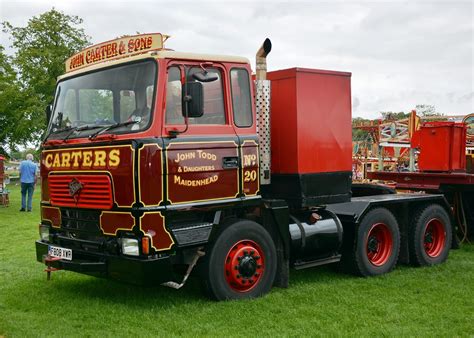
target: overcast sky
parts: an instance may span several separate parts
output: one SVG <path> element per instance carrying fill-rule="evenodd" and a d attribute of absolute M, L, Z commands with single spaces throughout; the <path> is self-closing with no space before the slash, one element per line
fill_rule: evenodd
<path fill-rule="evenodd" d="M 127 34 L 159 32 L 172 36 L 165 46 L 179 51 L 239 55 L 248 57 L 254 65 L 255 52 L 266 36 L 272 40 L 273 49 L 268 58 L 269 70 L 288 68 L 296 66 L 352 72 L 353 116 L 373 118 L 381 111 L 410 111 L 417 104 L 433 104 L 439 112 L 451 115 L 474 113 L 474 107 L 474 7 L 472 1 L 325 1 L 297 2 L 262 1 L 258 2 L 204 1 L 104 1 L 42 0 L 20 1 L 0 0 L 0 20 L 24 27 L 29 19 L 54 7 L 68 14 L 77 15 L 84 20 L 83 26 L 94 44 Z M 9 47 L 8 36 L 1 34 L 1 44 Z"/>

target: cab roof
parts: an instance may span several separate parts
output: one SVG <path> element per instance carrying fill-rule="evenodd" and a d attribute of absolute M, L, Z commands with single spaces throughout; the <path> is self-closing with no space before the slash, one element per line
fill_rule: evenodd
<path fill-rule="evenodd" d="M 240 56 L 209 54 L 188 53 L 184 52 L 178 52 L 171 50 L 162 50 L 160 51 L 152 51 L 141 54 L 120 58 L 115 60 L 105 61 L 75 70 L 69 72 L 58 77 L 58 81 L 63 79 L 103 68 L 109 67 L 113 66 L 150 58 L 159 59 L 188 60 L 202 61 L 223 62 L 244 63 L 248 64 L 251 62 L 247 58 Z"/>
<path fill-rule="evenodd" d="M 251 62 L 246 57 L 223 55 L 211 54 L 204 54 L 181 52 L 170 50 L 157 50 L 153 51 L 149 51 L 144 53 L 131 56 L 125 56 L 125 57 L 113 60 L 108 60 L 97 63 L 75 70 L 66 73 L 58 77 L 58 81 L 70 77 L 80 74 L 112 66 L 129 63 L 135 61 L 153 58 L 156 59 L 164 59 L 187 60 L 203 61 L 222 62 L 227 62 L 248 64 Z"/>

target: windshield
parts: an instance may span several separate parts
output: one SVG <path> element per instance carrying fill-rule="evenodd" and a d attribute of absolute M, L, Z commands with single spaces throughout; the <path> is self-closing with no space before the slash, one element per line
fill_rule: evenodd
<path fill-rule="evenodd" d="M 151 113 L 153 105 L 157 63 L 150 60 L 143 62 L 125 65 L 95 72 L 64 80 L 58 84 L 54 109 L 48 131 L 48 139 L 60 139 L 65 137 L 70 138 L 85 137 L 97 132 L 100 128 L 117 124 L 123 124 L 110 129 L 109 133 L 122 133 L 139 131 L 147 128 L 151 120 Z"/>

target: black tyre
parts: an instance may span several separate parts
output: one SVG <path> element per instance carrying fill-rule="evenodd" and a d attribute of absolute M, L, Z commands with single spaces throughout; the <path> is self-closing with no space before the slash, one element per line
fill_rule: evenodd
<path fill-rule="evenodd" d="M 269 292 L 274 280 L 277 266 L 275 245 L 269 233 L 260 224 L 247 220 L 242 220 L 225 227 L 207 251 L 204 257 L 201 275 L 205 291 L 212 299 L 223 300 L 253 298 L 261 296 Z"/>
<path fill-rule="evenodd" d="M 444 262 L 447 258 L 452 240 L 452 227 L 449 215 L 444 208 L 437 204 L 432 204 L 419 209 L 415 214 L 415 219 L 413 224 L 409 231 L 409 246 L 410 262 L 416 266 L 425 266 L 437 264 Z"/>
<path fill-rule="evenodd" d="M 343 255 L 341 263 L 344 270 L 349 273 L 362 276 L 369 276 L 380 275 L 391 271 L 395 266 L 397 262 L 400 248 L 400 234 L 398 224 L 396 219 L 390 211 L 385 208 L 377 208 L 368 212 L 362 219 L 356 232 L 352 250 L 346 251 Z"/>

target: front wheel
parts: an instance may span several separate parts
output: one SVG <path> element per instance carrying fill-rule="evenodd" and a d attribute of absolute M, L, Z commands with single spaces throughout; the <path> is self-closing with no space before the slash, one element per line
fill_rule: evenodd
<path fill-rule="evenodd" d="M 416 212 L 414 226 L 410 228 L 409 243 L 410 262 L 414 265 L 419 266 L 424 266 L 438 264 L 444 262 L 448 256 L 452 238 L 452 228 L 449 215 L 444 208 L 437 204 L 431 204 L 424 208 L 420 209 Z"/>
<path fill-rule="evenodd" d="M 269 233 L 258 223 L 242 220 L 227 226 L 217 237 L 207 252 L 203 262 L 202 277 L 205 290 L 210 297 L 217 300 L 252 298 L 258 297 L 269 292 L 274 280 L 277 266 L 275 245 Z"/>

